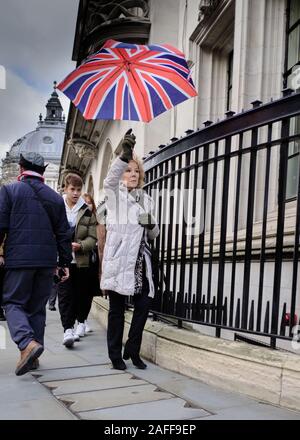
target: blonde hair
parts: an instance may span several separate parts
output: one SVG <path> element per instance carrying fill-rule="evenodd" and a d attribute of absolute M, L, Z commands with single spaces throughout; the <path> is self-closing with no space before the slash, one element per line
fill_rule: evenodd
<path fill-rule="evenodd" d="M 145 173 L 142 160 L 137 156 L 134 153 L 132 161 L 134 161 L 137 165 L 139 169 L 139 178 L 137 188 L 143 188 L 145 181 L 144 183 L 145 177 Z"/>

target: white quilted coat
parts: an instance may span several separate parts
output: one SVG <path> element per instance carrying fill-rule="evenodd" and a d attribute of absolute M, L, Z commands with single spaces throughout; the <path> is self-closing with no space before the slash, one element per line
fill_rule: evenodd
<path fill-rule="evenodd" d="M 148 212 L 153 214 L 153 200 L 145 191 L 141 190 L 129 192 L 126 187 L 121 181 L 122 175 L 126 171 L 128 164 L 118 157 L 113 163 L 104 182 L 104 188 L 106 196 L 107 216 L 106 223 L 107 229 L 107 233 L 102 265 L 101 290 L 111 290 L 123 295 L 133 295 L 135 288 L 135 267 L 141 240 L 145 230 L 145 241 L 152 240 L 157 237 L 159 233 L 159 229 L 157 225 L 151 230 L 145 228 L 138 224 L 138 216 L 142 213 Z M 152 276 L 151 258 L 148 252 L 145 251 L 146 273 L 149 283 L 149 296 L 154 297 L 154 288 Z M 143 197 L 143 203 L 144 209 L 138 201 L 137 194 Z"/>

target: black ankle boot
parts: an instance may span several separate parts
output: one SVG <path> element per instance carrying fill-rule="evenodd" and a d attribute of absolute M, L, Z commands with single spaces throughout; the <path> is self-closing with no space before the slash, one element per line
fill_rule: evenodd
<path fill-rule="evenodd" d="M 121 359 L 116 360 L 112 361 L 113 368 L 119 370 L 125 370 L 127 368 L 125 362 Z"/>
<path fill-rule="evenodd" d="M 129 360 L 130 356 L 126 348 L 124 348 L 123 357 L 124 360 Z"/>
<path fill-rule="evenodd" d="M 130 359 L 131 358 L 133 365 L 134 365 L 139 369 L 146 369 L 147 367 L 147 366 L 141 359 L 138 354 L 136 355 L 131 354 L 128 352 L 126 348 L 125 347 L 123 354 L 123 359 L 126 360 Z"/>
<path fill-rule="evenodd" d="M 141 369 L 146 369 L 147 367 L 147 365 L 143 362 L 139 356 L 140 355 L 134 355 L 136 356 L 131 356 L 131 358 L 133 365 L 135 365 L 136 368 Z"/>

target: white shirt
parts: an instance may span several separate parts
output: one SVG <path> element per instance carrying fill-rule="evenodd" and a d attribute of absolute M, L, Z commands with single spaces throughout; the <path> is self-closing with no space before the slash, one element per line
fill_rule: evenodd
<path fill-rule="evenodd" d="M 64 194 L 63 197 L 65 205 L 67 218 L 69 223 L 70 227 L 74 228 L 76 225 L 77 216 L 80 209 L 85 203 L 84 198 L 80 197 L 75 205 L 74 205 L 71 209 L 67 203 L 66 194 Z M 75 255 L 74 250 L 72 253 L 73 259 L 71 263 L 76 263 Z"/>

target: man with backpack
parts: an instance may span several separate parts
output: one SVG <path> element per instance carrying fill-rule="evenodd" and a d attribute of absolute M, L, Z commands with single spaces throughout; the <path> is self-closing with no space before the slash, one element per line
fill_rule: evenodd
<path fill-rule="evenodd" d="M 65 211 L 64 202 L 60 195 L 45 184 L 43 175 L 46 168 L 43 157 L 36 152 L 29 152 L 20 155 L 20 174 L 17 182 L 4 186 L 0 190 L 0 247 L 5 237 L 4 254 L 5 272 L 2 303 L 12 339 L 17 344 L 20 351 L 20 358 L 15 371 L 16 375 L 21 375 L 38 366 L 38 358 L 44 350 L 44 335 L 46 315 L 46 307 L 51 291 L 55 269 L 61 280 L 65 281 L 69 275 L 69 266 L 72 260 L 72 254 L 70 230 Z"/>

